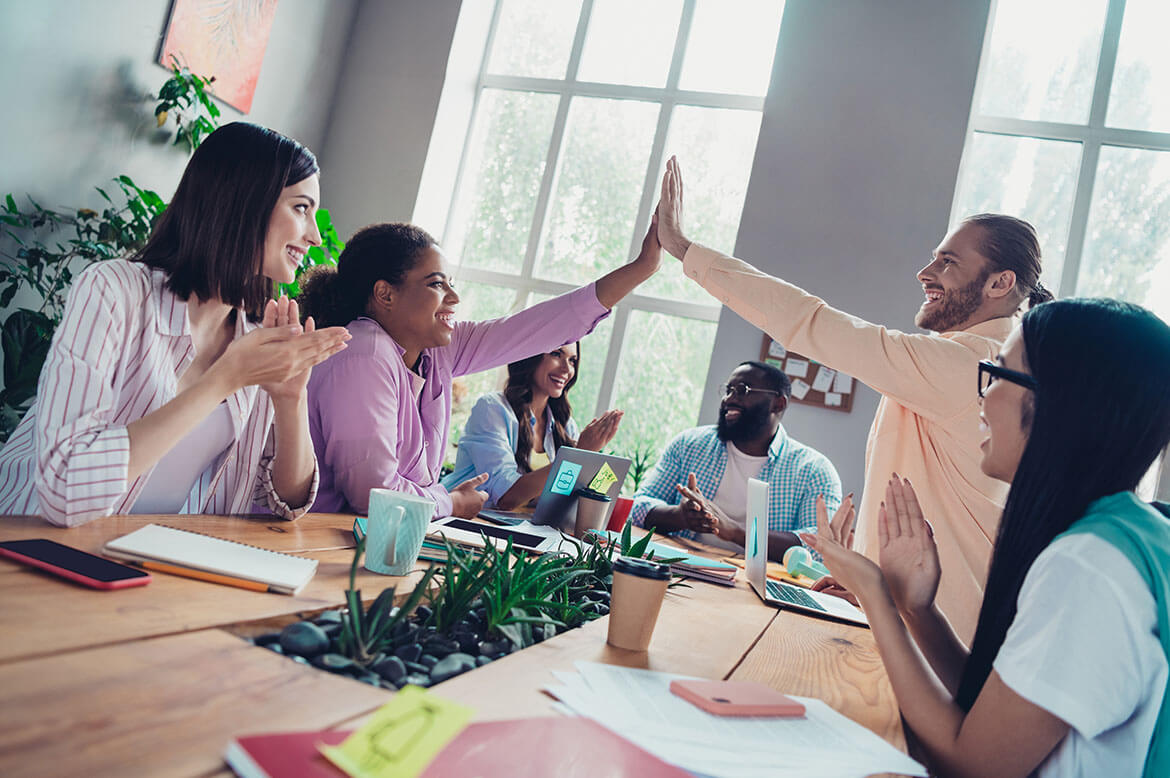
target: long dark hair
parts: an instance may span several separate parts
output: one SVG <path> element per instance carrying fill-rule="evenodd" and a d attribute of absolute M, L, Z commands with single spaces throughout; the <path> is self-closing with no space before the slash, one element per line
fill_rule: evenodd
<path fill-rule="evenodd" d="M 973 224 L 982 227 L 981 252 L 990 259 L 996 271 L 1009 270 L 1015 272 L 1017 287 L 1021 294 L 1028 299 L 1030 307 L 1053 300 L 1053 294 L 1041 284 L 1041 250 L 1037 234 L 1033 226 L 1027 221 L 1003 214 L 981 213 L 964 218 L 963 224 Z"/>
<path fill-rule="evenodd" d="M 357 232 L 347 243 L 336 268 L 326 265 L 317 266 L 302 278 L 299 300 L 302 317 L 312 316 L 319 327 L 342 326 L 365 314 L 375 283 L 381 279 L 393 285 L 399 285 L 406 275 L 417 263 L 422 253 L 437 242 L 428 232 L 414 225 L 402 223 L 383 223 L 365 227 Z"/>
<path fill-rule="evenodd" d="M 518 437 L 515 460 L 522 473 L 530 472 L 529 457 L 534 444 L 533 427 L 528 420 L 529 408 L 533 395 L 532 386 L 534 373 L 545 357 L 544 353 L 508 364 L 507 368 L 508 376 L 503 393 L 518 421 Z M 575 446 L 576 441 L 568 435 L 567 424 L 571 416 L 571 405 L 568 398 L 569 390 L 575 385 L 579 372 L 579 368 L 566 384 L 560 396 L 548 398 L 547 406 L 552 417 L 552 432 L 554 445 L 558 448 L 565 446 Z M 542 420 L 537 420 L 538 434 L 543 435 Z M 577 346 L 578 369 L 580 364 L 580 342 Z"/>
<path fill-rule="evenodd" d="M 189 161 L 172 200 L 156 224 L 146 245 L 131 258 L 168 273 L 167 288 L 181 298 L 217 299 L 246 311 L 250 317 L 257 318 L 274 289 L 272 283 L 261 275 L 264 248 L 270 217 L 283 189 L 320 172 L 313 153 L 294 140 L 272 130 L 253 124 L 235 121 L 218 128 L 206 137 Z"/>
<path fill-rule="evenodd" d="M 1028 366 L 1038 385 L 1032 394 L 1030 434 L 1012 483 L 1000 523 L 975 636 L 956 699 L 968 711 L 980 693 L 1015 614 L 1020 587 L 1034 560 L 1049 543 L 1082 516 L 1093 500 L 1134 488 L 1170 439 L 1170 327 L 1142 307 L 1112 300 L 1072 299 L 1041 304 L 1025 313 L 1021 325 Z"/>

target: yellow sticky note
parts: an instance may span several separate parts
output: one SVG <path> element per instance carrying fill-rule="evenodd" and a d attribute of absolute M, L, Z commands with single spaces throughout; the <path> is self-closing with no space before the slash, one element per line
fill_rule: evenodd
<path fill-rule="evenodd" d="M 321 752 L 335 765 L 354 778 L 412 778 L 420 774 L 440 751 L 466 727 L 474 712 L 471 708 L 435 696 L 416 686 L 406 686 L 389 702 L 376 711 L 371 719 L 338 746 L 319 746 Z"/>
<path fill-rule="evenodd" d="M 617 481 L 617 477 L 608 462 L 604 462 L 598 472 L 589 485 L 589 489 L 603 494 L 607 493 L 611 485 Z"/>

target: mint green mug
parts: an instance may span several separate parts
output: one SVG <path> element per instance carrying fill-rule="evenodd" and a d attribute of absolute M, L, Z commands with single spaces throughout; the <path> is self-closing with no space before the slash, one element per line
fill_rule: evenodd
<path fill-rule="evenodd" d="M 365 567 L 372 572 L 388 575 L 404 576 L 412 570 L 417 560 L 428 525 L 434 514 L 436 506 L 434 501 L 416 495 L 374 487 L 370 492 L 366 533 Z"/>

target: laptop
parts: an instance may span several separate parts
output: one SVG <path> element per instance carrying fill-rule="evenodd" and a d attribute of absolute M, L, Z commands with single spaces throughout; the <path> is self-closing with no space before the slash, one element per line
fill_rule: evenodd
<path fill-rule="evenodd" d="M 749 478 L 747 492 L 745 567 L 749 584 L 756 593 L 766 604 L 818 617 L 842 621 L 861 626 L 869 626 L 866 617 L 862 611 L 844 599 L 831 595 L 812 591 L 786 583 L 767 578 L 768 525 L 767 521 L 768 483 L 754 478 Z"/>
<path fill-rule="evenodd" d="M 561 447 L 557 451 L 542 492 L 531 516 L 521 512 L 481 510 L 478 515 L 487 520 L 506 525 L 514 525 L 525 519 L 536 525 L 554 526 L 567 532 L 572 532 L 575 519 L 576 498 L 574 494 L 577 489 L 594 486 L 611 498 L 603 525 L 607 525 L 623 483 L 631 465 L 631 460 L 614 455 L 569 447 Z"/>

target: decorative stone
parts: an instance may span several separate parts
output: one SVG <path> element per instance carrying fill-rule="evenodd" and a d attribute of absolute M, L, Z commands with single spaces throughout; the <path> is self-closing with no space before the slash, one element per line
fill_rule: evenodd
<path fill-rule="evenodd" d="M 402 659 L 396 656 L 390 656 L 372 665 L 371 669 L 384 679 L 398 684 L 407 674 L 407 669 Z"/>
<path fill-rule="evenodd" d="M 342 672 L 351 670 L 355 666 L 355 662 L 351 659 L 342 655 L 334 653 L 326 653 L 312 658 L 312 664 L 317 667 L 332 672 Z"/>
<path fill-rule="evenodd" d="M 479 668 L 493 661 L 492 657 L 481 655 L 476 658 L 476 663 Z"/>
<path fill-rule="evenodd" d="M 431 679 L 427 674 L 413 673 L 406 676 L 402 685 L 413 685 L 425 688 L 430 686 L 433 683 Z"/>
<path fill-rule="evenodd" d="M 506 639 L 502 639 L 497 641 L 483 641 L 479 643 L 480 654 L 496 658 L 510 653 L 512 649 L 512 642 Z"/>
<path fill-rule="evenodd" d="M 405 667 L 412 673 L 428 674 L 430 669 L 427 666 L 417 662 L 405 662 Z"/>
<path fill-rule="evenodd" d="M 416 662 L 423 653 L 423 649 L 421 645 L 417 643 L 411 643 L 398 647 L 394 652 L 396 656 L 407 662 Z"/>
<path fill-rule="evenodd" d="M 342 612 L 336 609 L 324 611 L 317 615 L 314 620 L 318 625 L 323 626 L 329 624 L 340 624 L 342 621 Z"/>
<path fill-rule="evenodd" d="M 327 651 L 330 643 L 329 638 L 321 628 L 314 624 L 302 621 L 287 626 L 280 634 L 280 644 L 286 653 L 294 654 L 308 658 L 314 657 Z"/>
<path fill-rule="evenodd" d="M 284 650 L 278 641 L 273 643 L 263 644 L 262 648 L 263 647 L 276 653 L 280 654 L 284 654 Z"/>
<path fill-rule="evenodd" d="M 433 683 L 439 683 L 462 673 L 473 669 L 477 666 L 475 658 L 469 655 L 460 653 L 452 653 L 437 663 L 430 671 L 430 678 Z"/>
<path fill-rule="evenodd" d="M 458 649 L 460 652 L 472 655 L 477 655 L 480 653 L 479 646 L 479 639 L 478 635 L 473 633 L 459 636 L 458 641 Z"/>
<path fill-rule="evenodd" d="M 278 644 L 280 639 L 280 635 L 279 631 L 274 633 L 268 633 L 254 637 L 252 642 L 256 645 L 268 647 L 273 644 Z"/>
<path fill-rule="evenodd" d="M 439 658 L 430 654 L 423 654 L 420 658 L 418 663 L 428 668 L 428 670 L 433 667 L 439 662 Z"/>
<path fill-rule="evenodd" d="M 459 643 L 455 640 L 437 637 L 433 637 L 426 640 L 422 646 L 427 653 L 434 655 L 438 657 L 448 655 L 459 650 Z"/>
<path fill-rule="evenodd" d="M 432 609 L 426 605 L 418 605 L 415 610 L 415 618 L 420 622 L 424 622 L 433 615 Z"/>

